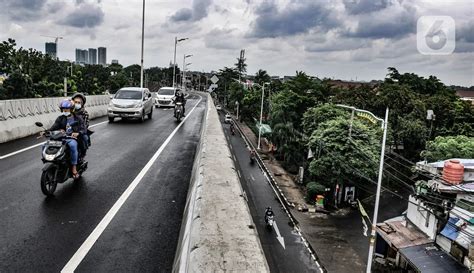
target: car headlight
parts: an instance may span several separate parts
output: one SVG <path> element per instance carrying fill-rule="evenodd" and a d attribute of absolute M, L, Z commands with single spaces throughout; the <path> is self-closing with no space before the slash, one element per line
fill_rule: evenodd
<path fill-rule="evenodd" d="M 138 108 L 142 107 L 142 102 L 140 102 L 133 105 L 134 108 Z"/>

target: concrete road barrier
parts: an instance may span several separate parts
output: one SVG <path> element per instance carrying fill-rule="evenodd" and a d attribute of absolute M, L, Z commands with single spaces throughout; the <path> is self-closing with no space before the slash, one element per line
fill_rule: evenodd
<path fill-rule="evenodd" d="M 246 201 L 243 196 L 243 192 L 229 148 L 213 102 L 209 94 L 205 94 L 208 98 L 208 108 L 205 122 L 201 134 L 201 139 L 194 163 L 191 182 L 181 228 L 180 236 L 172 272 L 269 272 L 269 268 L 255 227 Z"/>
<path fill-rule="evenodd" d="M 46 128 L 50 127 L 60 112 L 58 106 L 63 97 L 55 97 L 51 98 L 24 99 L 14 100 L 0 100 L 0 144 L 5 142 L 35 134 L 43 129 L 36 127 L 34 123 L 38 121 L 43 123 Z M 96 95 L 94 96 L 87 96 L 86 108 L 89 113 L 91 119 L 107 115 L 107 107 L 110 100 L 109 95 Z"/>

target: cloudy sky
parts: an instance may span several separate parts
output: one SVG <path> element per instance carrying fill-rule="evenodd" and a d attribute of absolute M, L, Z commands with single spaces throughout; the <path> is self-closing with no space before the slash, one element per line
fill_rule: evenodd
<path fill-rule="evenodd" d="M 245 49 L 249 73 L 254 73 L 259 69 L 265 69 L 272 75 L 294 75 L 298 69 L 313 75 L 348 80 L 362 80 L 383 79 L 389 66 L 394 66 L 402 72 L 413 72 L 424 76 L 435 75 L 445 83 L 469 86 L 474 85 L 474 1 L 470 0 L 166 0 L 146 0 L 145 47 L 145 66 L 167 66 L 173 58 L 174 36 L 191 38 L 178 46 L 178 63 L 181 67 L 183 54 L 193 54 L 191 70 L 210 71 L 233 65 L 241 49 Z M 107 47 L 108 62 L 116 58 L 124 65 L 140 63 L 141 13 L 141 0 L 0 0 L 0 40 L 14 38 L 20 46 L 44 51 L 44 42 L 53 40 L 40 35 L 65 37 L 59 43 L 58 56 L 62 59 L 75 60 L 74 48 Z M 422 55 L 417 49 L 417 19 L 429 15 L 452 16 L 456 25 L 456 47 L 454 53 L 447 55 Z"/>

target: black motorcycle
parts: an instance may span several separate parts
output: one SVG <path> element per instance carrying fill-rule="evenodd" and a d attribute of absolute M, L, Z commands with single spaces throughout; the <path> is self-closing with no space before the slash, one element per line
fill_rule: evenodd
<path fill-rule="evenodd" d="M 255 161 L 255 154 L 251 152 L 249 158 L 250 156 L 250 164 L 253 165 L 254 165 Z"/>
<path fill-rule="evenodd" d="M 43 147 L 42 154 L 42 160 L 44 164 L 41 177 L 41 189 L 43 193 L 48 196 L 52 196 L 56 189 L 58 183 L 63 183 L 70 178 L 74 178 L 71 170 L 70 151 L 65 139 L 71 138 L 73 137 L 67 135 L 64 131 L 50 131 L 45 129 L 44 136 L 48 139 Z M 77 170 L 80 176 L 85 172 L 88 166 L 88 162 L 81 158 L 81 153 L 79 148 L 79 161 L 77 165 Z M 35 125 L 44 128 L 42 123 L 36 121 Z"/>
<path fill-rule="evenodd" d="M 178 120 L 176 121 L 180 122 L 183 116 L 183 106 L 181 102 L 176 102 L 174 112 L 174 117 Z"/>

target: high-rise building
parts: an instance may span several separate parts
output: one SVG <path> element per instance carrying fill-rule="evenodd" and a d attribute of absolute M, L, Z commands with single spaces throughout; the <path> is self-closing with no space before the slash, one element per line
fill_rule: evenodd
<path fill-rule="evenodd" d="M 82 54 L 81 58 L 82 58 L 84 64 L 89 64 L 89 57 L 88 50 L 86 49 L 84 50 L 82 50 Z"/>
<path fill-rule="evenodd" d="M 107 62 L 106 52 L 106 48 L 104 47 L 99 47 L 98 50 L 98 64 L 103 65 L 105 66 Z"/>
<path fill-rule="evenodd" d="M 82 62 L 81 57 L 82 50 L 81 49 L 77 49 L 76 47 L 75 54 L 75 62 L 78 64 Z"/>
<path fill-rule="evenodd" d="M 114 58 L 111 62 L 111 64 L 119 64 L 119 61 L 115 59 Z"/>
<path fill-rule="evenodd" d="M 57 44 L 52 42 L 46 42 L 45 45 L 45 53 L 53 58 L 56 58 L 57 56 Z"/>
<path fill-rule="evenodd" d="M 81 64 L 89 64 L 89 57 L 88 50 L 76 49 L 76 63 Z"/>
<path fill-rule="evenodd" d="M 89 58 L 89 62 L 88 63 L 92 65 L 96 65 L 97 63 L 97 49 L 93 48 L 89 48 L 88 51 Z"/>

